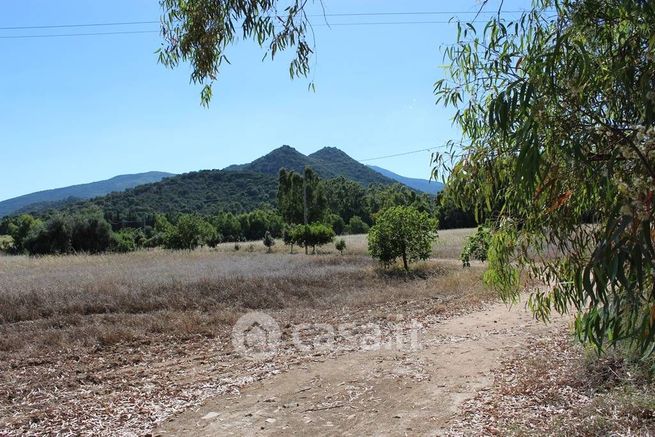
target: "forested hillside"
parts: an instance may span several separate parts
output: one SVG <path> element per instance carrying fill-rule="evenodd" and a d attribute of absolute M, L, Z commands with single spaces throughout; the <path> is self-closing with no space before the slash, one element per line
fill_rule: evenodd
<path fill-rule="evenodd" d="M 177 214 L 182 213 L 198 213 L 204 215 L 214 214 L 220 211 L 239 213 L 249 211 L 259 207 L 275 205 L 277 189 L 277 178 L 269 175 L 249 172 L 230 172 L 218 170 L 204 170 L 167 178 L 158 183 L 146 184 L 121 192 L 66 206 L 65 211 L 74 212 L 94 207 L 98 207 L 117 221 L 124 219 L 139 220 L 142 216 L 157 213 Z"/>

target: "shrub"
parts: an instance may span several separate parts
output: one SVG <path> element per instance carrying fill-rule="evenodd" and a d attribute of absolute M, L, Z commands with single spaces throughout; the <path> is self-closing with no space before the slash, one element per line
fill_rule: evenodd
<path fill-rule="evenodd" d="M 146 239 L 146 235 L 142 229 L 128 228 L 124 228 L 112 234 L 111 241 L 110 250 L 114 252 L 118 252 L 122 253 L 134 251 L 143 247 L 149 247 L 153 239 Z"/>
<path fill-rule="evenodd" d="M 111 239 L 111 243 L 110 247 L 112 252 L 124 253 L 134 251 L 137 247 L 131 232 L 126 229 L 120 231 L 113 234 Z"/>
<path fill-rule="evenodd" d="M 343 256 L 343 252 L 346 248 L 346 243 L 344 239 L 340 239 L 336 242 L 335 246 L 336 250 L 338 250 Z"/>
<path fill-rule="evenodd" d="M 266 231 L 264 235 L 263 242 L 263 243 L 267 248 L 269 253 L 270 253 L 272 248 L 275 244 L 275 240 L 274 239 L 269 231 Z"/>
<path fill-rule="evenodd" d="M 71 230 L 70 244 L 72 250 L 76 252 L 99 253 L 108 250 L 112 242 L 112 231 L 111 226 L 104 218 L 97 216 L 79 216 L 72 219 L 70 224 Z"/>
<path fill-rule="evenodd" d="M 168 227 L 166 230 L 166 235 L 164 243 L 165 247 L 171 249 L 183 249 L 192 250 L 199 246 L 215 239 L 217 233 L 215 227 L 198 215 L 184 214 L 179 217 L 175 226 Z"/>
<path fill-rule="evenodd" d="M 7 235 L 0 235 L 0 252 L 4 252 L 8 253 L 12 250 L 14 243 L 13 245 L 13 240 L 11 236 Z"/>
<path fill-rule="evenodd" d="M 18 253 L 22 253 L 26 250 L 25 243 L 29 235 L 36 229 L 41 227 L 43 223 L 38 219 L 35 218 L 28 214 L 24 214 L 14 219 L 9 221 L 7 227 L 8 234 L 12 237 L 14 251 Z"/>
<path fill-rule="evenodd" d="M 375 224 L 370 230 L 368 240 L 368 246 L 370 254 L 386 266 L 395 262 L 397 258 L 402 258 L 404 270 L 409 271 L 409 263 L 414 261 L 427 259 L 431 253 L 432 244 L 437 236 L 437 220 L 430 217 L 428 213 L 419 211 L 413 207 L 396 206 L 383 211 L 378 216 Z"/>
<path fill-rule="evenodd" d="M 347 233 L 352 234 L 365 234 L 369 232 L 369 228 L 368 224 L 363 221 L 359 216 L 354 216 L 350 218 L 348 225 L 347 224 L 346 228 Z"/>
<path fill-rule="evenodd" d="M 31 229 L 23 244 L 25 248 L 31 255 L 62 254 L 71 252 L 71 240 L 72 232 L 69 220 L 61 216 L 52 217 L 46 224 L 38 224 Z"/>
<path fill-rule="evenodd" d="M 340 235 L 344 233 L 346 226 L 344 221 L 342 217 L 337 214 L 333 213 L 328 213 L 323 220 L 324 224 L 330 227 L 334 230 L 335 234 Z"/>

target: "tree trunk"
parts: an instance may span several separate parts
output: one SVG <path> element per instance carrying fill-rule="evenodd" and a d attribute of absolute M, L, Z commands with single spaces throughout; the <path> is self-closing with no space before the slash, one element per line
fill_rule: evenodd
<path fill-rule="evenodd" d="M 407 256 L 405 251 L 404 250 L 402 256 L 404 268 L 408 273 L 409 271 L 408 263 L 407 259 Z"/>

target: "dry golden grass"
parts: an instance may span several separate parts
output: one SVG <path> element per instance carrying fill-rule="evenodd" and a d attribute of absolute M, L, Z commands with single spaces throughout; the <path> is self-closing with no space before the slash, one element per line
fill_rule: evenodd
<path fill-rule="evenodd" d="M 318 255 L 305 255 L 298 247 L 292 256 L 281 242 L 270 255 L 261 243 L 245 243 L 235 252 L 233 244 L 190 252 L 157 250 L 93 256 L 3 257 L 0 261 L 0 434 L 29 432 L 38 434 L 116 431 L 118 426 L 146 430 L 164 407 L 169 414 L 197 397 L 188 393 L 209 393 L 208 378 L 230 375 L 235 378 L 250 365 L 232 353 L 229 339 L 233 324 L 244 313 L 254 308 L 271 314 L 282 327 L 295 323 L 386 323 L 390 317 L 419 318 L 470 308 L 495 297 L 481 285 L 482 266 L 464 270 L 457 259 L 434 259 L 415 266 L 411 275 L 395 269 L 384 271 L 366 255 L 366 236 L 346 236 L 348 248 L 343 257 L 331 246 L 322 248 Z M 449 239 L 450 253 L 455 254 L 460 234 L 441 233 L 442 241 Z"/>
<path fill-rule="evenodd" d="M 261 243 L 244 243 L 237 252 L 232 245 L 223 244 L 217 250 L 177 251 L 152 250 L 123 254 L 29 257 L 5 257 L 0 265 L 0 353 L 26 352 L 30 355 L 71 346 L 88 347 L 140 340 L 156 335 L 171 335 L 182 338 L 194 335 L 212 336 L 235 320 L 241 312 L 251 309 L 274 310 L 310 308 L 320 310 L 343 307 L 354 308 L 375 307 L 381 304 L 455 294 L 462 299 L 477 295 L 488 296 L 480 284 L 480 268 L 462 270 L 457 260 L 433 261 L 417 265 L 413 275 L 381 271 L 375 262 L 365 255 L 366 236 L 345 236 L 348 247 L 345 255 L 339 255 L 333 246 L 323 248 L 318 255 L 305 255 L 297 247 L 293 256 L 285 252 L 289 249 L 280 243 L 270 255 Z M 446 255 L 456 253 L 465 232 L 445 231 L 436 251 Z"/>

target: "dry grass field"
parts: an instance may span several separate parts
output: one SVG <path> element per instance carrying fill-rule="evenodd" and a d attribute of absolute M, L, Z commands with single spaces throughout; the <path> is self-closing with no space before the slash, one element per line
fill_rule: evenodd
<path fill-rule="evenodd" d="M 586 353 L 571 341 L 565 323 L 545 330 L 527 314 L 509 316 L 502 304 L 488 310 L 496 295 L 482 284 L 482 264 L 463 269 L 458 259 L 464 239 L 474 230 L 442 231 L 429 261 L 415 265 L 412 273 L 382 269 L 366 255 L 366 236 L 345 236 L 347 248 L 342 256 L 331 245 L 321 248 L 316 255 L 306 255 L 297 247 L 292 254 L 279 240 L 270 254 L 261 242 L 221 245 L 217 248 L 175 252 L 162 250 L 92 256 L 0 257 L 0 435 L 44 434 L 137 435 L 150 434 L 181 413 L 188 412 L 191 422 L 171 422 L 172 429 L 182 429 L 195 420 L 194 412 L 206 401 L 241 392 L 257 381 L 266 381 L 287 370 L 292 398 L 295 371 L 300 377 L 313 365 L 329 370 L 333 363 L 358 369 L 368 356 L 335 351 L 329 357 L 301 356 L 289 349 L 265 365 L 251 362 L 236 354 L 230 339 L 231 329 L 240 316 L 253 309 L 268 313 L 287 332 L 290 326 L 309 322 L 335 324 L 346 322 L 361 326 L 375 322 L 390 337 L 395 321 L 417 319 L 435 329 L 435 349 L 422 355 L 391 358 L 389 372 L 393 373 L 395 359 L 420 367 L 426 358 L 443 353 L 429 371 L 445 375 L 438 380 L 409 379 L 419 394 L 411 401 L 425 400 L 420 387 L 428 387 L 444 399 L 463 399 L 457 371 L 465 371 L 487 385 L 467 386 L 468 400 L 451 430 L 451 435 L 516 433 L 574 429 L 576 434 L 586 435 L 581 417 L 594 408 L 593 431 L 632 435 L 630 429 L 648 430 L 655 422 L 652 386 L 634 386 L 634 372 L 613 362 L 590 360 L 591 366 L 584 365 Z M 623 375 L 606 396 L 603 391 L 600 375 Z M 338 372 L 333 374 L 335 394 L 343 387 Z M 387 389 L 394 393 L 403 379 L 391 379 Z M 612 419 L 618 412 L 625 413 L 625 421 Z M 547 378 L 535 384 L 535 373 Z M 384 426 L 399 426 L 396 418 Z M 455 363 L 465 359 L 470 361 L 463 367 Z M 438 331 L 450 325 L 452 332 Z M 366 368 L 359 377 L 368 379 Z"/>
<path fill-rule="evenodd" d="M 346 236 L 346 252 L 341 256 L 332 245 L 323 247 L 317 255 L 305 255 L 298 247 L 289 255 L 289 248 L 278 242 L 270 254 L 260 242 L 241 244 L 237 251 L 232 244 L 189 252 L 156 250 L 122 254 L 31 257 L 2 257 L 0 264 L 0 429 L 21 430 L 61 431 L 66 413 L 73 406 L 65 402 L 90 395 L 86 390 L 93 388 L 92 397 L 78 420 L 83 422 L 100 413 L 94 408 L 126 398 L 132 387 L 141 387 L 145 377 L 132 374 L 129 367 L 135 364 L 124 359 L 138 349 L 138 362 L 179 354 L 180 347 L 189 351 L 212 344 L 223 352 L 230 348 L 224 342 L 237 318 L 248 310 L 263 310 L 288 323 L 346 318 L 350 321 L 382 320 L 391 313 L 406 312 L 411 315 L 447 313 L 478 305 L 493 298 L 493 293 L 481 286 L 481 266 L 463 270 L 457 258 L 466 231 L 444 231 L 435 249 L 435 258 L 416 266 L 411 275 L 395 270 L 383 271 L 367 256 L 365 236 Z M 129 388 L 114 384 L 102 395 L 103 375 L 113 381 L 118 374 L 129 375 Z"/>

